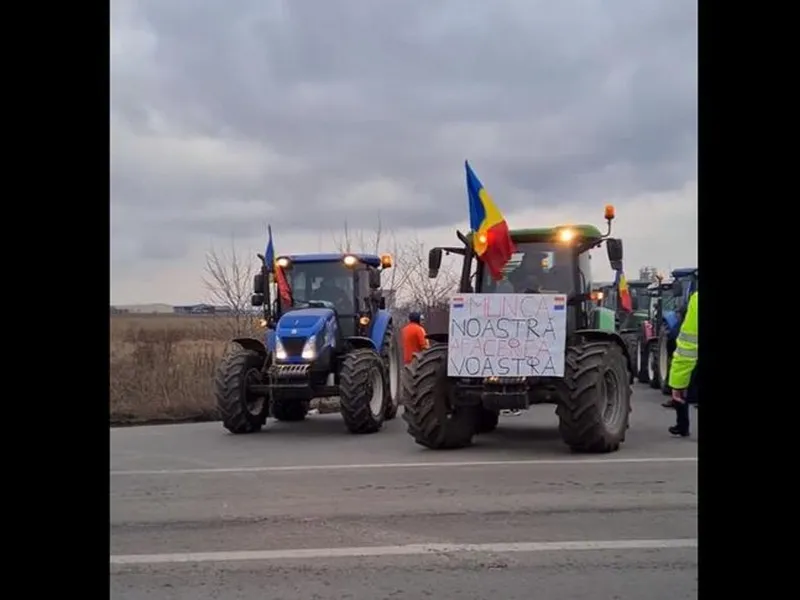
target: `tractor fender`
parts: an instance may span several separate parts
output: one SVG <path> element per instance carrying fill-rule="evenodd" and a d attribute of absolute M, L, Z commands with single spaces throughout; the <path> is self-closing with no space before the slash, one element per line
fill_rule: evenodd
<path fill-rule="evenodd" d="M 392 320 L 388 311 L 384 310 L 378 310 L 374 318 L 371 330 L 370 338 L 374 347 L 377 349 L 382 348 L 388 327 Z"/>
<path fill-rule="evenodd" d="M 256 339 L 252 338 L 236 338 L 231 341 L 238 344 L 247 350 L 250 350 L 256 352 L 261 356 L 266 357 L 268 353 L 266 348 L 264 344 L 260 341 Z M 273 336 L 274 338 L 274 331 Z"/>
<path fill-rule="evenodd" d="M 371 338 L 363 336 L 351 336 L 346 338 L 346 342 L 350 345 L 351 348 L 366 348 L 377 351 L 378 349 Z"/>
<path fill-rule="evenodd" d="M 595 340 L 606 340 L 611 339 L 620 346 L 626 359 L 630 373 L 634 373 L 634 361 L 633 361 L 628 348 L 622 336 L 615 332 L 604 330 L 582 329 L 574 331 L 574 334 Z"/>

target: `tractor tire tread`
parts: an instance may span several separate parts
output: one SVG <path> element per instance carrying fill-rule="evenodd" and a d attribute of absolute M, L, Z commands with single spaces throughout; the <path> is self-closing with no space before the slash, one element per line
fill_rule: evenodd
<path fill-rule="evenodd" d="M 372 374 L 374 369 L 379 369 L 385 385 L 386 375 L 384 365 L 380 355 L 370 348 L 360 348 L 352 351 L 344 357 L 340 373 L 340 411 L 348 431 L 355 434 L 364 434 L 375 433 L 382 428 L 386 409 L 384 405 L 378 417 L 372 414 L 370 407 L 370 402 L 372 398 Z M 387 399 L 384 393 L 384 404 Z"/>
<path fill-rule="evenodd" d="M 463 448 L 470 445 L 476 432 L 477 412 L 469 408 L 459 408 L 452 414 L 441 419 L 442 410 L 441 403 L 446 400 L 441 395 L 447 392 L 447 345 L 432 345 L 431 347 L 418 353 L 407 367 L 405 381 L 403 418 L 407 424 L 407 431 L 414 439 L 416 443 L 430 449 L 442 450 Z"/>
<path fill-rule="evenodd" d="M 627 362 L 622 350 L 614 341 L 608 341 L 586 341 L 580 344 L 568 347 L 565 354 L 566 370 L 564 380 L 568 392 L 558 405 L 556 411 L 559 418 L 559 429 L 563 440 L 574 452 L 605 453 L 616 451 L 625 439 L 631 408 L 632 389 L 629 383 L 629 376 Z M 618 370 L 619 383 L 622 387 L 625 416 L 625 425 L 617 432 L 609 432 L 603 421 L 604 402 L 599 401 L 600 386 L 604 369 L 613 368 Z"/>
<path fill-rule="evenodd" d="M 247 410 L 242 395 L 243 378 L 250 369 L 263 367 L 266 358 L 257 352 L 243 348 L 237 344 L 224 356 L 217 369 L 214 381 L 214 387 L 217 410 L 224 427 L 233 434 L 245 434 L 259 432 L 267 419 L 269 408 L 269 403 L 265 397 L 263 412 L 256 416 Z"/>

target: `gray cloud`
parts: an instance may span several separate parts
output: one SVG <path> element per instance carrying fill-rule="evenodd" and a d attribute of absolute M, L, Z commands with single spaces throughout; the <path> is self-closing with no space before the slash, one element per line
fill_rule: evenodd
<path fill-rule="evenodd" d="M 177 259 L 195 239 L 257 235 L 268 219 L 277 230 L 315 230 L 334 226 L 346 216 L 356 226 L 372 223 L 377 211 L 395 227 L 437 227 L 464 220 L 463 160 L 467 157 L 508 214 L 535 202 L 542 206 L 602 202 L 606 196 L 677 190 L 696 177 L 696 2 L 685 0 L 550 1 L 546 0 L 380 0 L 236 0 L 117 0 L 112 15 L 112 211 L 113 259 L 117 267 L 147 259 Z"/>

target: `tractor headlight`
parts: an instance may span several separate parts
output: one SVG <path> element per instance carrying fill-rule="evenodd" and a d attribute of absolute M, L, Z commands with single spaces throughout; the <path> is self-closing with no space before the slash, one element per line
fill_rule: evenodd
<path fill-rule="evenodd" d="M 316 336 L 311 336 L 313 337 L 309 337 L 302 350 L 301 357 L 305 360 L 313 360 L 317 357 Z"/>
<path fill-rule="evenodd" d="M 287 360 L 287 354 L 280 339 L 281 338 L 276 338 L 275 355 L 277 360 Z"/>
<path fill-rule="evenodd" d="M 564 228 L 558 231 L 558 237 L 561 242 L 571 242 L 575 237 L 576 233 L 574 229 L 568 228 Z"/>

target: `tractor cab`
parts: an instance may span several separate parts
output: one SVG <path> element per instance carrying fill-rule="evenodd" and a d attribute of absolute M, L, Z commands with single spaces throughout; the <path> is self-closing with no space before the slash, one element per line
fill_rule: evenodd
<path fill-rule="evenodd" d="M 605 237 L 595 225 L 571 225 L 545 228 L 511 230 L 511 236 L 517 249 L 505 266 L 500 281 L 494 281 L 484 264 L 472 251 L 472 233 L 465 235 L 458 233 L 465 247 L 442 247 L 430 249 L 429 258 L 429 277 L 437 277 L 443 253 L 464 255 L 460 285 L 461 293 L 515 294 L 536 293 L 546 294 L 553 293 L 564 294 L 567 299 L 567 317 L 570 328 L 589 328 L 614 329 L 614 312 L 597 304 L 600 294 L 592 283 L 590 250 L 606 242 L 611 265 L 621 265 L 621 240 Z"/>
<path fill-rule="evenodd" d="M 380 272 L 392 265 L 389 255 L 381 256 L 362 254 L 311 254 L 279 257 L 276 262 L 278 267 L 282 268 L 291 292 L 292 305 L 286 305 L 281 299 L 280 294 L 276 294 L 278 314 L 295 313 L 301 309 L 330 309 L 336 311 L 338 330 L 343 337 L 362 335 L 367 331 L 373 314 L 386 306 L 380 291 Z"/>

